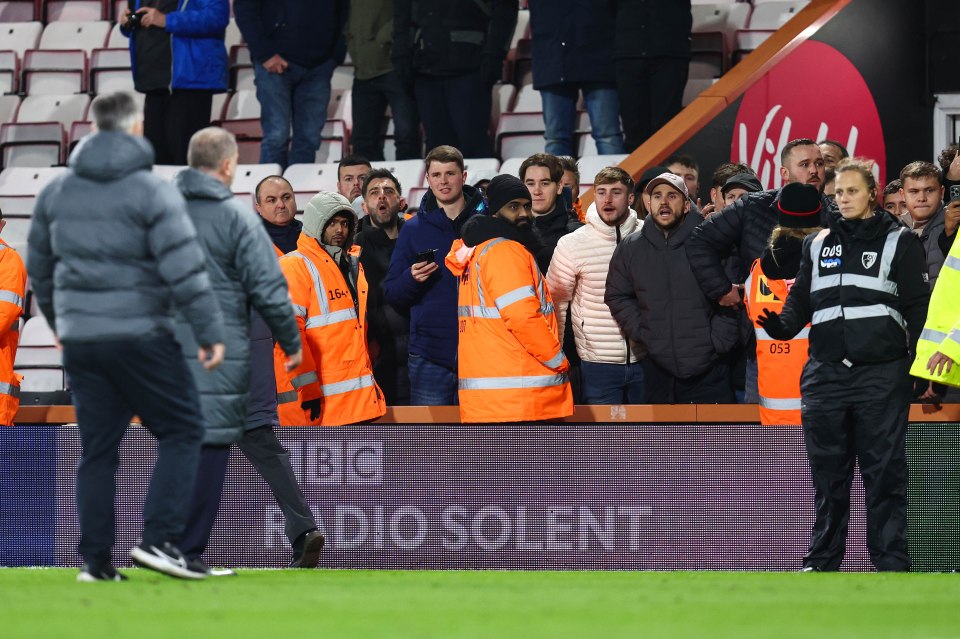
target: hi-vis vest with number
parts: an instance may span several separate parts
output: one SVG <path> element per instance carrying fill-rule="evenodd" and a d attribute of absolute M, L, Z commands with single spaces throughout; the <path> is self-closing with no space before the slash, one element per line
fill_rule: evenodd
<path fill-rule="evenodd" d="M 300 234 L 298 250 L 281 257 L 280 264 L 287 281 L 303 344 L 303 359 L 300 367 L 289 373 L 282 367 L 285 356 L 279 346 L 275 346 L 275 371 L 277 375 L 278 403 L 281 425 L 340 425 L 357 423 L 382 416 L 387 411 L 382 393 L 375 382 L 367 348 L 365 318 L 368 287 L 358 257 L 359 247 L 354 247 L 348 257 L 358 269 L 357 293 L 358 303 L 356 307 L 343 275 L 331 257 L 316 239 Z M 315 399 L 321 399 L 321 417 L 312 423 L 305 414 L 299 423 L 292 423 L 288 420 L 302 414 L 300 403 Z"/>
<path fill-rule="evenodd" d="M 955 239 L 937 280 L 928 309 L 927 319 L 918 341 L 916 358 L 911 369 L 911 375 L 960 388 L 960 239 Z M 927 363 L 932 355 L 938 351 L 952 359 L 954 363 L 950 371 L 938 376 L 927 371 Z"/>
<path fill-rule="evenodd" d="M 19 406 L 20 384 L 22 376 L 14 372 L 14 366 L 19 340 L 19 320 L 24 310 L 25 287 L 27 274 L 22 259 L 16 251 L 0 239 L 0 425 L 12 426 Z"/>
<path fill-rule="evenodd" d="M 519 243 L 496 237 L 473 247 L 466 247 L 460 239 L 455 241 L 445 262 L 454 275 L 459 277 L 458 310 L 459 333 L 458 362 L 460 415 L 463 422 L 495 422 L 544 420 L 570 416 L 573 412 L 573 398 L 566 371 L 570 368 L 559 341 L 556 313 L 545 282 L 532 255 Z"/>
<path fill-rule="evenodd" d="M 757 323 L 757 319 L 765 309 L 780 313 L 787 298 L 788 288 L 786 281 L 769 279 L 765 276 L 757 258 L 752 265 L 746 285 L 747 294 L 745 300 L 746 308 L 756 335 L 758 372 L 759 408 L 762 425 L 799 425 L 801 421 L 801 404 L 800 381 L 802 369 L 808 358 L 809 325 L 803 328 L 797 336 L 787 341 L 774 340 Z"/>

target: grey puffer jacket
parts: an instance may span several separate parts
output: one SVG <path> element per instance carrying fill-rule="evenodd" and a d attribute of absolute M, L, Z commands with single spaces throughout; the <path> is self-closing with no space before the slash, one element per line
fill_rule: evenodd
<path fill-rule="evenodd" d="M 715 364 L 719 356 L 732 350 L 738 342 L 738 310 L 721 307 L 706 297 L 698 285 L 684 246 L 700 221 L 698 214 L 688 213 L 680 224 L 665 237 L 663 231 L 652 222 L 645 223 L 640 231 L 625 238 L 614 251 L 607 275 L 605 301 L 615 319 L 629 338 L 644 345 L 650 358 L 676 378 L 685 379 L 702 374 Z"/>
<path fill-rule="evenodd" d="M 99 132 L 84 138 L 69 157 L 70 170 L 49 184 L 37 198 L 28 240 L 28 272 L 40 309 L 63 343 L 150 339 L 174 334 L 173 303 L 181 309 L 199 343 L 209 345 L 223 341 L 223 319 L 204 267 L 204 258 L 182 197 L 172 186 L 150 172 L 154 153 L 146 140 L 118 131 Z"/>
<path fill-rule="evenodd" d="M 247 414 L 247 400 L 251 377 L 250 350 L 250 307 L 254 308 L 268 325 L 284 352 L 291 353 L 300 349 L 300 337 L 285 280 L 268 236 L 256 214 L 235 201 L 229 188 L 218 180 L 194 169 L 188 169 L 176 175 L 175 184 L 187 201 L 187 207 L 206 257 L 206 269 L 224 317 L 226 355 L 224 363 L 212 372 L 205 371 L 196 358 L 197 346 L 185 317 L 178 315 L 177 335 L 197 385 L 206 424 L 204 443 L 210 445 L 225 445 L 236 442 L 242 436 Z"/>

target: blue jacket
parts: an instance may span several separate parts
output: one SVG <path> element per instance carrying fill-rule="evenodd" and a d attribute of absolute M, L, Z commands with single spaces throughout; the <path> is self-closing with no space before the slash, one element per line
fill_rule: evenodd
<path fill-rule="evenodd" d="M 385 300 L 400 312 L 409 309 L 410 315 L 409 353 L 418 355 L 431 362 L 455 371 L 458 343 L 457 309 L 458 291 L 458 280 L 446 267 L 444 260 L 454 240 L 460 237 L 464 222 L 475 215 L 487 213 L 487 207 L 480 193 L 475 188 L 464 185 L 465 208 L 455 220 L 451 221 L 437 204 L 432 191 L 425 195 L 418 213 L 402 225 L 384 285 Z M 418 252 L 435 249 L 439 268 L 426 282 L 418 283 L 413 279 L 410 268 Z"/>
<path fill-rule="evenodd" d="M 172 70 L 171 89 L 200 89 L 222 92 L 228 89 L 228 59 L 224 41 L 226 27 L 229 23 L 230 9 L 229 0 L 179 0 L 177 10 L 166 14 L 166 32 L 171 34 Z M 130 46 L 133 71 L 136 78 L 136 57 L 132 37 Z M 136 9 L 141 8 L 141 0 L 136 0 Z M 131 33 L 123 32 L 129 37 Z"/>
<path fill-rule="evenodd" d="M 612 35 L 616 30 L 610 9 L 609 0 L 529 0 L 530 14 L 533 82 L 536 89 L 567 83 L 615 83 L 612 54 L 613 44 Z"/>
<path fill-rule="evenodd" d="M 333 58 L 338 64 L 343 61 L 346 53 L 344 30 L 349 10 L 349 0 L 234 0 L 234 13 L 237 23 L 250 50 L 252 61 L 261 64 L 277 54 L 289 62 L 308 68 L 316 67 Z"/>

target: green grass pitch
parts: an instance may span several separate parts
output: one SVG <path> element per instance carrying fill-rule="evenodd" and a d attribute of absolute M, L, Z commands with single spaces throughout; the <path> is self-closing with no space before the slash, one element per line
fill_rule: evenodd
<path fill-rule="evenodd" d="M 934 639 L 960 638 L 960 574 L 834 574 L 690 572 L 589 572 L 266 570 L 241 570 L 239 575 L 194 582 L 176 580 L 144 570 L 127 569 L 127 583 L 75 583 L 76 569 L 0 568 L 0 638 L 228 638 L 284 639 L 296 637 L 347 638 L 567 637 L 611 639 L 615 637 L 670 638 L 755 638 Z"/>

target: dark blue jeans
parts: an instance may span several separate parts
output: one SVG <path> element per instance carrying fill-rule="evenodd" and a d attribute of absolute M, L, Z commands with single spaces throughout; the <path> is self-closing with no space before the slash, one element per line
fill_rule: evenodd
<path fill-rule="evenodd" d="M 78 551 L 89 564 L 102 565 L 110 563 L 112 546 L 115 542 L 115 478 L 119 463 L 119 446 L 133 416 L 138 414 L 143 424 L 157 439 L 157 454 L 144 508 L 143 543 L 153 545 L 178 542 L 185 525 L 196 473 L 204 427 L 197 391 L 179 345 L 171 335 L 148 340 L 128 340 L 90 343 L 63 343 L 63 364 L 73 395 L 83 453 L 77 469 L 76 497 L 81 534 Z"/>
<path fill-rule="evenodd" d="M 544 87 L 541 91 L 545 129 L 545 151 L 554 155 L 578 156 L 574 141 L 574 131 L 576 124 L 576 107 L 580 91 L 583 93 L 591 125 L 591 132 L 599 154 L 624 154 L 624 144 L 620 124 L 620 108 L 618 94 L 615 84 L 599 83 L 571 83 Z"/>
<path fill-rule="evenodd" d="M 415 91 L 417 104 L 426 135 L 426 149 L 432 149 L 441 145 L 450 145 L 459 149 L 465 158 L 483 158 L 492 157 L 493 149 L 489 133 L 492 103 L 491 86 L 482 81 L 478 72 L 455 76 L 433 76 L 418 74 L 415 80 Z"/>
<path fill-rule="evenodd" d="M 384 143 L 383 126 L 386 107 L 390 107 L 394 124 L 394 137 L 397 160 L 418 159 L 423 157 L 421 145 L 420 126 L 416 102 L 412 94 L 403 85 L 396 73 L 392 72 L 366 80 L 354 79 L 351 96 L 353 125 L 351 145 L 354 153 L 375 162 L 384 160 Z"/>
<path fill-rule="evenodd" d="M 410 404 L 414 406 L 441 406 L 458 405 L 458 378 L 456 373 L 443 366 L 433 363 L 414 353 L 410 353 L 408 360 L 408 370 L 410 382 Z"/>
<path fill-rule="evenodd" d="M 639 362 L 628 364 L 616 364 L 581 361 L 581 373 L 582 377 L 581 386 L 583 403 L 588 405 L 633 404 L 644 403 L 644 378 L 642 366 Z"/>
<path fill-rule="evenodd" d="M 314 163 L 317 150 L 320 146 L 331 94 L 331 78 L 336 65 L 333 59 L 315 67 L 307 68 L 291 62 L 283 74 L 269 73 L 260 63 L 254 64 L 256 90 L 261 109 L 261 124 L 263 135 L 260 153 L 260 163 L 277 163 L 283 167 L 299 163 Z"/>

